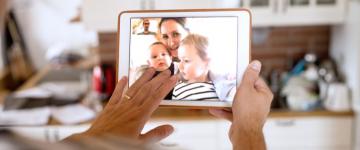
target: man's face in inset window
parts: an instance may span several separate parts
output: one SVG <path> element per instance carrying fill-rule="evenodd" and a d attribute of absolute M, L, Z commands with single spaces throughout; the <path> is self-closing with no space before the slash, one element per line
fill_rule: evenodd
<path fill-rule="evenodd" d="M 144 19 L 143 22 L 143 26 L 145 31 L 148 31 L 149 30 L 150 22 L 148 19 Z"/>

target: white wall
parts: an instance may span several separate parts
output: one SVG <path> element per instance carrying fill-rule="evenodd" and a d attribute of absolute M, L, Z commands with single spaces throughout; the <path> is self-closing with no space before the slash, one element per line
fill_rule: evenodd
<path fill-rule="evenodd" d="M 345 24 L 343 25 L 333 27 L 332 31 L 331 52 L 332 57 L 336 59 L 340 69 L 342 70 L 345 75 L 347 79 L 347 83 L 350 87 L 352 91 L 352 95 L 353 105 L 356 112 L 355 131 L 353 142 L 356 150 L 360 150 L 360 88 L 360 27 L 360 0 L 354 1 L 349 2 L 347 15 Z"/>
<path fill-rule="evenodd" d="M 140 0 L 106 0 L 102 1 L 96 0 L 85 0 L 83 1 L 82 10 L 82 18 L 87 28 L 93 30 L 107 32 L 105 31 L 110 31 L 112 32 L 117 31 L 117 26 L 118 16 L 121 11 L 130 10 L 135 10 L 144 9 L 141 7 L 144 7 Z"/>
<path fill-rule="evenodd" d="M 342 25 L 332 27 L 331 51 L 331 55 L 337 62 L 339 68 L 345 76 L 347 80 L 346 81 L 352 90 L 353 98 L 352 96 L 354 107 L 355 109 L 360 111 L 360 51 L 360 1 L 350 1 L 347 15 L 345 23 Z"/>

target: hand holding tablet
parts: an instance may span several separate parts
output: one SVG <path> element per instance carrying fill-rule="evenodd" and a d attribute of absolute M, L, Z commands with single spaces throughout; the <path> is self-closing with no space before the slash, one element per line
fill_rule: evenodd
<path fill-rule="evenodd" d="M 240 83 L 244 71 L 249 63 L 250 55 L 250 37 L 251 19 L 250 14 L 247 10 L 237 9 L 227 9 L 225 10 L 197 10 L 151 11 L 132 11 L 124 12 L 119 15 L 119 23 L 118 32 L 119 42 L 118 65 L 118 79 L 122 76 L 129 76 L 129 87 L 148 67 L 153 67 L 158 73 L 165 70 L 170 70 L 172 75 L 176 74 L 181 78 L 173 90 L 167 94 L 161 105 L 202 107 L 231 107 L 232 102 L 237 87 Z M 147 33 L 157 32 L 155 34 L 142 34 Z"/>
<path fill-rule="evenodd" d="M 119 41 L 118 66 L 118 78 L 123 77 L 119 82 L 109 102 L 102 112 L 89 129 L 85 132 L 68 137 L 65 141 L 72 141 L 89 137 L 102 137 L 109 134 L 147 142 L 159 141 L 172 133 L 174 128 L 170 125 L 164 125 L 156 127 L 145 134 L 141 134 L 145 123 L 149 120 L 151 115 L 159 105 L 166 105 L 188 107 L 217 107 L 209 109 L 214 116 L 229 119 L 232 123 L 229 135 L 234 150 L 240 148 L 249 149 L 267 149 L 262 130 L 267 116 L 270 110 L 270 106 L 273 96 L 270 89 L 260 77 L 261 63 L 254 60 L 249 66 L 250 42 L 250 30 L 251 24 L 249 11 L 243 10 L 235 10 L 209 10 L 137 11 L 125 12 L 119 15 L 119 29 L 118 33 Z M 218 107 L 230 107 L 235 103 L 231 109 Z M 150 26 L 154 21 L 157 26 Z M 153 34 L 152 29 L 158 33 Z M 129 88 L 125 93 L 125 87 Z M 142 23 L 144 27 L 139 27 Z M 129 81 L 128 78 L 122 76 L 129 76 Z"/>

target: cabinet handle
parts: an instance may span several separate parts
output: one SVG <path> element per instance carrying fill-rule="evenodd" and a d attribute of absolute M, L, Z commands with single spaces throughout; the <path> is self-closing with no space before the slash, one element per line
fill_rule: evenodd
<path fill-rule="evenodd" d="M 145 10 L 146 8 L 146 0 L 141 0 L 140 2 L 140 6 L 141 10 Z"/>
<path fill-rule="evenodd" d="M 273 11 L 275 13 L 277 13 L 278 9 L 278 1 L 280 0 L 274 0 L 273 3 L 274 3 L 273 6 L 274 4 Z"/>
<path fill-rule="evenodd" d="M 155 8 L 155 0 L 150 0 L 149 5 L 150 10 L 154 10 Z"/>
<path fill-rule="evenodd" d="M 166 147 L 175 147 L 180 146 L 176 143 L 162 143 L 161 141 L 160 145 Z"/>
<path fill-rule="evenodd" d="M 50 136 L 49 129 L 45 128 L 44 133 L 45 138 L 46 142 L 50 142 L 49 143 L 51 142 Z"/>
<path fill-rule="evenodd" d="M 54 137 L 56 142 L 60 141 L 61 140 L 59 134 L 59 129 L 55 128 L 54 131 Z"/>
<path fill-rule="evenodd" d="M 288 9 L 289 2 L 288 1 L 290 0 L 284 0 L 283 5 L 283 11 L 281 12 L 286 13 L 287 11 L 287 7 Z"/>
<path fill-rule="evenodd" d="M 279 120 L 275 121 L 275 123 L 277 126 L 286 127 L 294 126 L 295 124 L 295 120 Z"/>

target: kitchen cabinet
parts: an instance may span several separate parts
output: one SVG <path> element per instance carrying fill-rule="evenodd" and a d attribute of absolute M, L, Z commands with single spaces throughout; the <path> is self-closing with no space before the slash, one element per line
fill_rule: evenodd
<path fill-rule="evenodd" d="M 295 26 L 304 25 L 324 25 L 339 24 L 343 22 L 345 17 L 347 0 L 246 0 L 238 1 L 230 0 L 232 1 L 209 0 L 186 1 L 180 0 L 154 0 L 154 6 L 150 9 L 196 9 L 219 8 L 238 8 L 242 7 L 250 9 L 252 13 L 253 25 L 257 27 L 266 26 L 286 26 L 297 25 Z"/>
<path fill-rule="evenodd" d="M 86 131 L 90 126 L 89 124 L 83 124 L 85 125 L 81 125 L 61 126 L 57 125 L 51 126 L 30 126 L 24 127 L 18 126 L 20 127 L 10 127 L 9 129 L 14 132 L 23 136 L 26 137 L 36 140 L 53 143 L 51 142 L 57 142 L 75 133 L 78 133 Z"/>
<path fill-rule="evenodd" d="M 296 149 L 331 150 L 336 150 L 340 149 L 345 150 L 350 150 L 352 147 L 353 119 L 349 117 L 281 117 L 279 118 L 272 118 L 267 121 L 264 128 L 264 132 L 266 140 L 269 149 L 280 150 Z"/>
<path fill-rule="evenodd" d="M 297 25 L 295 26 L 304 25 L 325 25 L 340 24 L 344 22 L 346 12 L 347 0 L 244 0 L 241 6 L 250 9 L 252 13 L 253 17 L 253 26 L 286 26 Z"/>
<path fill-rule="evenodd" d="M 151 0 L 149 1 L 153 1 L 148 4 L 151 4 L 149 8 L 150 9 L 155 9 L 159 10 L 168 9 L 206 9 L 232 8 L 239 8 L 242 1 L 243 0 Z"/>
<path fill-rule="evenodd" d="M 213 0 L 154 0 L 154 4 L 153 8 L 156 9 L 160 10 L 167 9 L 206 9 L 213 8 L 215 3 L 215 1 Z"/>
<path fill-rule="evenodd" d="M 245 0 L 237 2 L 233 0 L 229 1 L 209 0 L 186 1 L 180 0 L 154 0 L 154 7 L 150 9 L 195 9 L 218 8 L 237 8 L 242 7 L 250 9 L 252 13 L 253 17 L 253 25 L 257 27 L 265 26 L 269 26 L 310 25 L 320 25 L 339 24 L 343 22 L 345 16 L 347 0 Z"/>
<path fill-rule="evenodd" d="M 312 150 L 349 150 L 353 148 L 352 138 L 353 138 L 354 119 L 353 114 L 349 113 L 311 112 L 283 112 L 281 113 L 271 113 L 264 127 L 264 133 L 267 146 L 269 150 L 286 150 L 290 149 L 299 150 L 307 149 Z M 205 149 L 212 150 L 224 150 L 233 149 L 228 137 L 228 133 L 231 123 L 225 120 L 215 119 L 212 117 L 200 117 L 196 118 L 195 116 L 186 118 L 159 118 L 151 120 L 144 128 L 144 133 L 160 125 L 167 124 L 173 125 L 175 129 L 174 133 L 159 143 L 158 145 L 167 149 L 180 149 L 201 150 Z M 56 142 L 63 139 L 72 134 L 84 131 L 89 128 L 89 124 L 84 125 L 60 126 L 26 127 L 12 127 L 11 129 L 23 135 L 40 140 L 50 142 Z"/>
<path fill-rule="evenodd" d="M 276 25 L 277 22 L 279 22 L 279 15 L 277 12 L 279 8 L 279 0 L 244 0 L 241 6 L 250 10 L 252 15 L 252 24 L 257 27 L 260 26 L 271 26 Z"/>
<path fill-rule="evenodd" d="M 219 121 L 213 120 L 161 120 L 153 121 L 147 124 L 144 129 L 145 132 L 157 126 L 165 124 L 171 124 L 175 129 L 174 133 L 160 142 L 160 146 L 166 149 L 172 149 L 201 150 L 205 149 L 210 150 L 214 149 L 219 150 L 219 141 L 217 138 L 219 134 L 219 130 L 227 130 L 227 128 L 221 129 L 217 127 L 222 123 L 222 121 L 218 122 Z M 228 138 L 222 140 L 228 141 Z"/>
<path fill-rule="evenodd" d="M 98 31 L 104 32 L 113 31 L 117 31 L 118 16 L 120 12 L 128 10 L 135 10 L 148 9 L 148 5 L 152 4 L 148 2 L 143 0 L 128 0 L 130 1 L 122 0 L 106 0 L 104 1 L 88 0 L 83 1 L 81 12 L 82 10 L 81 16 L 82 20 L 88 29 L 92 29 Z"/>
<path fill-rule="evenodd" d="M 345 17 L 348 0 L 225 0 L 147 0 L 142 0 L 120 1 L 116 0 L 98 1 L 92 1 L 88 0 L 83 2 L 82 11 L 82 19 L 87 28 L 102 32 L 111 31 L 117 31 L 117 16 L 121 11 L 130 10 L 146 10 L 179 9 L 203 9 L 226 8 L 241 8 L 241 7 L 250 9 L 252 13 L 253 26 L 257 27 L 272 26 L 284 26 L 319 25 L 334 25 L 343 23 Z"/>
<path fill-rule="evenodd" d="M 271 150 L 286 150 L 290 149 L 299 150 L 307 149 L 314 150 L 348 150 L 352 149 L 353 118 L 350 116 L 342 116 L 338 117 L 332 116 L 311 116 L 313 117 L 304 116 L 302 117 L 272 117 L 268 119 L 264 127 L 264 134 L 268 149 Z M 166 146 L 167 148 L 199 150 L 204 149 L 224 150 L 233 149 L 228 137 L 228 132 L 230 125 L 229 121 L 219 120 L 212 119 L 214 120 L 190 121 L 192 120 L 180 121 L 169 120 L 167 121 L 158 121 L 152 122 L 145 127 L 145 131 L 162 124 L 170 124 L 174 126 L 175 132 L 170 136 L 161 142 L 161 146 Z"/>

